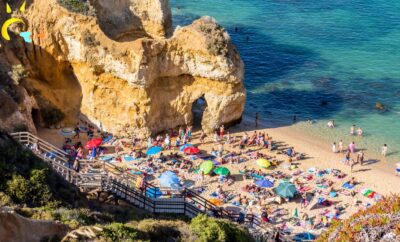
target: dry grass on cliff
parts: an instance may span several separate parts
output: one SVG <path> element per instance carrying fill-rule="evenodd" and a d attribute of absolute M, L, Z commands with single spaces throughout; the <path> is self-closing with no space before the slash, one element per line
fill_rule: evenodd
<path fill-rule="evenodd" d="M 228 40 L 226 34 L 225 29 L 217 23 L 213 19 L 209 19 L 211 20 L 201 22 L 197 29 L 204 33 L 207 37 L 207 47 L 211 54 L 216 55 L 221 55 L 226 56 L 228 52 Z"/>
<path fill-rule="evenodd" d="M 321 242 L 326 241 L 400 241 L 400 194 L 383 198 L 382 200 L 373 206 L 366 210 L 363 210 L 355 214 L 345 221 L 335 221 L 327 232 L 321 235 L 321 237 L 317 240 Z"/>

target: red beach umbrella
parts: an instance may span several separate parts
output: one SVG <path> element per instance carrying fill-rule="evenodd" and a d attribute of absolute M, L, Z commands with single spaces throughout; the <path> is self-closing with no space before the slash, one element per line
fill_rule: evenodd
<path fill-rule="evenodd" d="M 90 149 L 95 148 L 101 145 L 102 143 L 102 139 L 100 138 L 95 138 L 91 140 L 86 143 L 85 146 L 86 149 Z"/>
<path fill-rule="evenodd" d="M 184 150 L 184 153 L 187 154 L 192 154 L 190 155 L 194 154 L 198 154 L 200 151 L 199 149 L 195 147 L 189 146 L 190 147 L 186 147 Z"/>

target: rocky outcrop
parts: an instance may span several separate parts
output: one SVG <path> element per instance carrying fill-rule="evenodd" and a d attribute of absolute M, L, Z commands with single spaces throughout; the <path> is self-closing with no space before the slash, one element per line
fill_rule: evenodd
<path fill-rule="evenodd" d="M 60 223 L 49 221 L 43 221 L 28 219 L 21 216 L 11 210 L 7 211 L 3 207 L 0 211 L 0 241 L 14 242 L 27 241 L 37 242 L 42 241 L 51 241 L 56 238 L 61 239 L 68 231 L 68 227 Z"/>
<path fill-rule="evenodd" d="M 167 0 L 106 1 L 102 0 L 93 1 L 93 6 L 96 11 L 96 17 L 73 13 L 62 7 L 54 0 L 37 0 L 28 6 L 24 14 L 33 37 L 33 43 L 19 48 L 18 58 L 30 71 L 30 76 L 25 83 L 38 92 L 41 96 L 66 114 L 65 125 L 73 123 L 80 114 L 95 124 L 100 125 L 107 131 L 124 135 L 134 133 L 146 135 L 170 128 L 191 123 L 193 118 L 192 111 L 192 104 L 200 98 L 204 98 L 207 104 L 202 121 L 202 128 L 210 133 L 220 125 L 240 120 L 244 108 L 245 92 L 243 85 L 243 63 L 227 32 L 210 17 L 204 17 L 185 27 L 178 27 L 171 37 L 171 17 L 169 5 Z M 45 31 L 45 37 L 38 34 Z"/>

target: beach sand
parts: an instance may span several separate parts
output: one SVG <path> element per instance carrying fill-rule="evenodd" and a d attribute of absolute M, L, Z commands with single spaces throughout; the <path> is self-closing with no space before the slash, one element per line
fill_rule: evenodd
<path fill-rule="evenodd" d="M 342 179 L 334 178 L 330 175 L 326 177 L 334 182 L 333 188 L 339 189 L 343 183 L 354 176 L 358 182 L 362 182 L 355 188 L 356 192 L 364 188 L 368 188 L 382 195 L 388 195 L 392 193 L 400 193 L 400 187 L 399 185 L 400 177 L 395 176 L 394 167 L 390 166 L 383 161 L 375 162 L 369 162 L 369 160 L 374 161 L 378 157 L 368 157 L 368 151 L 365 151 L 367 164 L 361 166 L 356 164 L 351 175 L 350 172 L 350 167 L 345 165 L 340 162 L 344 158 L 344 154 L 334 154 L 331 150 L 331 145 L 310 137 L 288 125 L 287 127 L 271 128 L 263 128 L 257 129 L 264 131 L 283 149 L 286 147 L 293 146 L 297 152 L 305 153 L 307 159 L 296 161 L 298 168 L 305 172 L 311 167 L 315 167 L 321 169 L 339 169 L 349 175 Z M 254 160 L 250 160 L 246 162 L 238 164 L 224 164 L 223 166 L 228 168 L 235 177 L 235 183 L 230 186 L 223 184 L 222 187 L 224 191 L 245 195 L 251 200 L 253 198 L 251 194 L 243 192 L 241 188 L 247 184 L 253 184 L 253 180 L 245 179 L 243 175 L 238 174 L 246 165 L 249 170 L 250 168 L 261 169 L 256 165 Z M 281 224 L 292 216 L 297 207 L 300 218 L 305 212 L 312 218 L 323 211 L 327 209 L 331 211 L 333 206 L 327 208 L 321 207 L 316 207 L 313 209 L 301 208 L 299 199 L 273 206 L 285 209 L 287 214 L 276 218 L 275 224 Z M 194 189 L 203 185 L 207 188 L 201 195 L 207 198 L 211 198 L 210 194 L 217 190 L 218 183 L 218 177 L 210 177 L 206 175 L 204 182 L 196 181 L 198 175 L 192 173 L 186 175 L 186 179 L 195 181 Z M 340 194 L 335 198 L 329 198 L 335 206 L 342 205 L 346 207 L 345 212 L 339 218 L 344 219 L 361 209 L 361 206 L 353 206 L 353 197 Z M 245 120 L 240 124 L 227 130 L 229 132 L 238 139 L 245 130 L 251 136 L 255 129 L 253 121 Z M 284 162 L 272 170 L 270 169 L 263 169 L 264 172 L 269 173 L 273 171 L 282 171 L 289 174 L 294 172 L 287 169 L 287 157 L 276 152 L 277 151 L 258 150 L 270 156 L 274 156 L 279 160 Z M 40 137 L 60 147 L 64 139 L 57 134 L 57 130 L 42 129 L 39 133 Z M 197 145 L 201 150 L 210 152 L 212 148 L 218 149 L 217 145 L 213 141 L 213 137 L 207 137 L 205 144 L 199 144 L 198 136 L 200 132 L 194 132 L 192 144 Z M 373 199 L 367 198 L 358 193 L 355 198 L 360 201 L 365 205 L 374 203 Z M 226 151 L 239 151 L 239 148 L 231 145 L 224 145 Z M 306 228 L 295 226 L 290 228 L 295 232 L 301 232 L 306 230 Z M 260 214 L 260 208 L 255 205 L 253 210 L 254 214 Z M 193 162 L 195 166 L 201 163 L 201 159 Z M 123 162 L 117 165 L 125 167 L 129 166 Z M 149 182 L 152 182 L 157 185 L 157 178 Z M 317 230 L 313 233 L 319 234 L 322 230 Z M 257 151 L 258 147 L 248 147 Z M 223 205 L 232 207 L 231 203 Z M 169 155 L 169 150 L 164 153 Z M 87 137 L 83 133 L 82 137 Z M 81 141 L 85 143 L 86 139 Z M 172 144 L 175 143 L 173 139 Z"/>

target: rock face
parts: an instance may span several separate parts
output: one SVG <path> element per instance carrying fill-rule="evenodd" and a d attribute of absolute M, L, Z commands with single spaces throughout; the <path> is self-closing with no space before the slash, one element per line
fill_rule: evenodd
<path fill-rule="evenodd" d="M 49 221 L 44 221 L 28 219 L 21 216 L 11 211 L 4 211 L 3 208 L 0 212 L 0 241 L 16 242 L 25 241 L 38 241 L 50 241 L 54 238 L 62 238 L 68 231 L 68 227 L 62 224 Z"/>
<path fill-rule="evenodd" d="M 211 132 L 220 125 L 234 122 L 240 120 L 243 110 L 246 96 L 242 81 L 244 73 L 243 63 L 227 32 L 210 17 L 204 17 L 185 27 L 178 27 L 172 35 L 171 16 L 168 0 L 124 0 L 112 1 L 102 0 L 92 1 L 97 16 L 86 16 L 71 12 L 61 6 L 54 0 L 37 0 L 27 7 L 27 11 L 23 13 L 33 37 L 33 44 L 20 43 L 17 53 L 18 59 L 31 73 L 24 83 L 65 114 L 64 124 L 72 124 L 80 115 L 110 132 L 125 135 L 133 133 L 145 135 L 181 125 L 189 124 L 193 121 L 192 106 L 199 98 L 204 98 L 207 104 L 201 124 L 204 131 Z M 44 31 L 44 37 L 39 34 Z"/>

